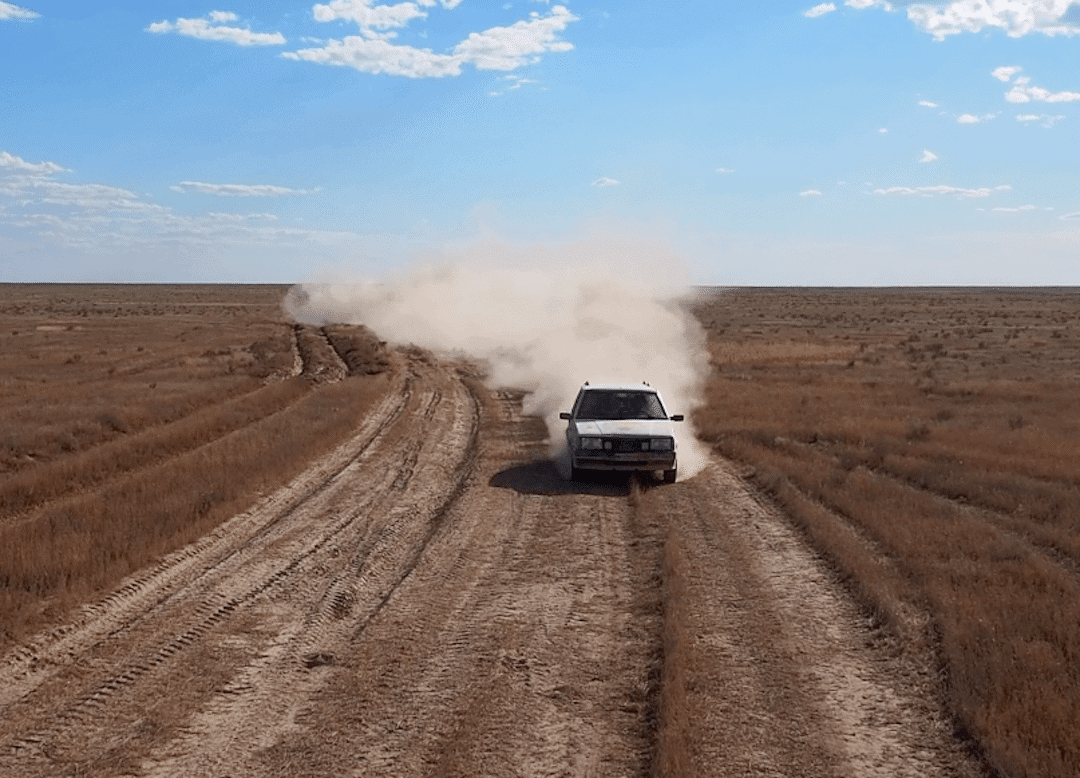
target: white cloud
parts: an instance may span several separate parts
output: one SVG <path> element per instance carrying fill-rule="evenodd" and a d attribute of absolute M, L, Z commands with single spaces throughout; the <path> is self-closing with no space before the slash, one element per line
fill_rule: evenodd
<path fill-rule="evenodd" d="M 846 0 L 845 5 L 860 10 L 872 7 L 878 6 L 882 7 L 885 11 L 893 11 L 894 9 L 891 3 L 887 2 L 884 0 Z"/>
<path fill-rule="evenodd" d="M 879 128 L 878 132 L 881 134 L 887 134 L 889 130 L 887 129 L 889 128 Z"/>
<path fill-rule="evenodd" d="M 223 252 L 240 252 L 247 256 L 252 252 L 261 257 L 277 252 L 289 257 L 323 255 L 328 259 L 340 249 L 352 252 L 367 239 L 353 233 L 298 229 L 276 225 L 277 216 L 264 213 L 249 214 L 213 213 L 190 216 L 179 215 L 168 208 L 157 205 L 126 189 L 102 184 L 65 184 L 42 175 L 13 174 L 0 177 L 0 224 L 33 235 L 33 241 L 53 244 L 88 255 L 112 257 L 129 254 L 143 258 L 182 255 L 188 251 L 204 257 L 209 250 L 217 257 Z"/>
<path fill-rule="evenodd" d="M 571 51 L 573 45 L 557 37 L 572 22 L 579 19 L 561 5 L 554 6 L 546 16 L 532 11 L 530 18 L 506 27 L 495 27 L 471 33 L 447 54 L 391 42 L 392 33 L 380 33 L 376 30 L 406 25 L 411 19 L 426 15 L 415 3 L 403 3 L 393 6 L 370 6 L 370 0 L 336 0 L 328 6 L 316 6 L 324 17 L 347 18 L 360 26 L 361 36 L 348 36 L 341 40 L 330 39 L 324 46 L 282 53 L 282 57 L 330 65 L 347 66 L 363 72 L 419 77 L 458 76 L 464 63 L 482 70 L 511 70 L 538 61 L 542 53 Z M 443 7 L 454 8 L 460 0 L 443 1 Z M 433 6 L 435 0 L 421 0 L 420 5 Z"/>
<path fill-rule="evenodd" d="M 1080 211 L 1061 215 L 1058 219 L 1065 220 L 1069 220 L 1080 219 Z"/>
<path fill-rule="evenodd" d="M 716 169 L 715 173 L 724 174 L 730 174 L 736 172 L 732 169 L 730 169 L 721 167 Z"/>
<path fill-rule="evenodd" d="M 19 157 L 6 152 L 0 152 L 0 168 L 6 168 L 35 175 L 49 175 L 61 172 L 71 172 L 55 163 L 51 162 L 31 163 L 25 161 Z"/>
<path fill-rule="evenodd" d="M 171 32 L 190 37 L 206 40 L 230 42 L 242 46 L 269 45 L 283 45 L 287 41 L 281 33 L 257 33 L 247 29 L 211 23 L 218 23 L 226 21 L 234 21 L 239 17 L 230 12 L 214 11 L 209 14 L 210 19 L 191 19 L 179 18 L 174 22 L 164 21 L 152 23 L 145 29 L 149 32 L 158 34 Z"/>
<path fill-rule="evenodd" d="M 922 163 L 928 163 L 937 160 L 938 156 L 934 153 L 928 150 L 923 149 L 922 157 L 918 160 Z"/>
<path fill-rule="evenodd" d="M 383 39 L 350 36 L 340 40 L 330 39 L 324 46 L 282 53 L 282 57 L 295 60 L 302 60 L 319 64 L 351 67 L 359 71 L 375 74 L 382 73 L 407 76 L 412 78 L 454 76 L 461 74 L 462 58 L 404 45 L 394 45 Z"/>
<path fill-rule="evenodd" d="M 1021 66 L 1001 66 L 991 72 L 992 77 L 1006 83 L 1011 80 L 1012 76 L 1023 70 Z"/>
<path fill-rule="evenodd" d="M 533 12 L 531 21 L 519 21 L 509 27 L 494 27 L 480 33 L 472 33 L 454 48 L 455 55 L 462 57 L 479 69 L 511 70 L 537 60 L 536 55 L 547 52 L 564 52 L 573 49 L 572 43 L 557 40 L 558 34 L 572 21 L 577 19 L 564 6 L 555 6 L 547 18 Z"/>
<path fill-rule="evenodd" d="M 875 194 L 886 196 L 891 195 L 919 195 L 929 197 L 937 195 L 954 195 L 965 198 L 977 198 L 986 197 L 997 191 L 1008 191 L 1012 189 L 1007 184 L 991 188 L 985 187 L 976 189 L 956 187 L 943 185 L 935 186 L 911 187 L 899 187 L 879 188 L 874 190 Z"/>
<path fill-rule="evenodd" d="M 1080 5 L 1080 0 L 956 0 L 945 2 L 903 2 L 907 7 L 907 15 L 917 28 L 942 42 L 949 35 L 980 32 L 984 29 L 1000 29 L 1011 37 L 1018 38 L 1033 32 L 1051 36 L 1070 36 L 1080 34 L 1080 26 L 1067 18 L 1074 5 Z M 846 5 L 859 10 L 880 5 L 887 12 L 895 9 L 886 0 L 847 0 Z"/>
<path fill-rule="evenodd" d="M 924 107 L 935 108 L 940 107 L 940 104 L 925 100 L 920 100 L 917 104 Z"/>
<path fill-rule="evenodd" d="M 980 123 L 996 118 L 997 114 L 974 115 L 972 114 L 962 114 L 956 118 L 957 123 L 966 124 L 973 124 Z"/>
<path fill-rule="evenodd" d="M 814 196 L 821 196 L 821 191 L 814 189 L 809 189 L 799 193 L 799 197 Z"/>
<path fill-rule="evenodd" d="M 1021 114 L 1016 117 L 1017 121 L 1024 123 L 1036 122 L 1040 122 L 1040 126 L 1048 129 L 1053 127 L 1057 121 L 1067 118 L 1063 115 L 1031 114 Z"/>
<path fill-rule="evenodd" d="M 278 221 L 278 217 L 274 214 L 264 213 L 239 214 L 233 213 L 211 212 L 205 215 L 208 217 L 225 221 L 240 222 L 252 220 Z"/>
<path fill-rule="evenodd" d="M 1034 205 L 1029 204 L 1016 207 L 996 207 L 992 209 L 995 212 L 1003 212 L 1010 213 L 1032 211 L 1038 208 Z"/>
<path fill-rule="evenodd" d="M 1080 0 L 956 0 L 945 5 L 922 3 L 913 4 L 907 8 L 908 18 L 920 29 L 940 41 L 949 35 L 967 32 L 977 33 L 986 28 L 1002 29 L 1009 37 L 1019 38 L 1034 31 L 1050 36 L 1062 35 L 1069 36 L 1080 34 L 1080 26 L 1064 20 L 1072 6 L 1080 4 Z"/>
<path fill-rule="evenodd" d="M 14 176 L 0 179 L 0 196 L 10 197 L 21 206 L 36 203 L 55 206 L 68 206 L 87 211 L 147 211 L 161 208 L 141 200 L 138 195 L 120 188 L 96 184 L 70 184 L 58 182 L 46 177 L 36 176 Z"/>
<path fill-rule="evenodd" d="M 328 4 L 316 4 L 313 8 L 313 15 L 316 21 L 323 22 L 338 20 L 346 20 L 354 22 L 363 29 L 387 29 L 405 27 L 412 19 L 426 17 L 427 13 L 419 8 L 415 2 L 405 2 L 394 5 L 371 6 L 371 0 L 334 0 Z"/>
<path fill-rule="evenodd" d="M 1035 86 L 1029 86 L 1029 78 L 1017 78 L 1011 90 L 1005 96 L 1006 100 L 1013 103 L 1044 102 L 1054 103 L 1067 102 L 1072 102 L 1080 100 L 1080 92 L 1065 91 L 1053 93 L 1043 88 Z"/>
<path fill-rule="evenodd" d="M 607 187 L 620 185 L 620 181 L 607 177 L 602 177 L 592 181 L 592 186 L 597 187 Z"/>
<path fill-rule="evenodd" d="M 319 190 L 300 190 L 271 185 L 214 184 L 200 182 L 182 181 L 179 185 L 170 186 L 172 190 L 183 193 L 189 193 L 193 192 L 223 196 L 237 196 L 242 197 L 288 195 L 297 194 L 308 194 Z"/>
<path fill-rule="evenodd" d="M 835 4 L 831 2 L 822 3 L 807 10 L 803 15 L 808 18 L 815 18 L 836 10 Z"/>
<path fill-rule="evenodd" d="M 0 1 L 0 20 L 32 20 L 40 17 L 40 14 L 10 3 Z"/>
<path fill-rule="evenodd" d="M 499 80 L 510 82 L 505 91 L 511 91 L 520 89 L 525 85 L 538 83 L 538 80 L 521 77 L 512 74 L 503 76 Z M 500 96 L 505 92 L 495 90 L 488 93 L 492 96 Z"/>

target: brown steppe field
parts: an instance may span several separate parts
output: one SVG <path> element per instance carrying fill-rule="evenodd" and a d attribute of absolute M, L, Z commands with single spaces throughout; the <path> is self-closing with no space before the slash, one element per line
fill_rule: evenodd
<path fill-rule="evenodd" d="M 706 328 L 713 367 L 702 407 L 694 416 L 700 434 L 725 456 L 744 465 L 743 475 L 776 502 L 844 579 L 862 603 L 897 637 L 899 646 L 933 651 L 940 671 L 941 691 L 957 724 L 997 773 L 1012 776 L 1080 775 L 1080 456 L 1080 289 L 1034 289 L 743 289 L 703 293 L 693 309 Z"/>
<path fill-rule="evenodd" d="M 688 304 L 707 334 L 708 379 L 691 423 L 718 455 L 703 474 L 674 485 L 563 482 L 545 456 L 544 425 L 520 414 L 521 393 L 483 388 L 473 367 L 414 349 L 391 349 L 362 327 L 293 325 L 281 311 L 282 286 L 0 285 L 0 773 L 15 775 L 480 775 L 535 774 L 1076 776 L 1080 769 L 1080 293 L 1071 289 L 699 289 Z"/>
<path fill-rule="evenodd" d="M 280 311 L 285 286 L 36 285 L 2 284 L 0 288 L 0 607 L 0 648 L 169 552 L 197 538 L 292 477 L 348 436 L 383 390 L 384 348 L 360 327 L 293 327 Z M 338 340 L 336 353 L 327 338 Z"/>

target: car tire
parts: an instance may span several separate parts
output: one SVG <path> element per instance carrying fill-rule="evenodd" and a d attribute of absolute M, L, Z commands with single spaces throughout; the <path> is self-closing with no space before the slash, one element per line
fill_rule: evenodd
<path fill-rule="evenodd" d="M 576 482 L 582 480 L 583 474 L 582 469 L 571 466 L 571 470 L 570 479 Z"/>
<path fill-rule="evenodd" d="M 676 469 L 664 470 L 663 473 L 663 483 L 673 483 L 676 481 L 677 473 L 677 467 Z"/>

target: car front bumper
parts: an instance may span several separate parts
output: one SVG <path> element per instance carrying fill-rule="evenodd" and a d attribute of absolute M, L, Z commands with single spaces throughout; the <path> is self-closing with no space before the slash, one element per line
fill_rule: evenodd
<path fill-rule="evenodd" d="M 676 469 L 676 456 L 674 452 L 644 454 L 639 453 L 598 454 L 585 454 L 577 453 L 572 456 L 572 466 L 577 469 L 604 471 L 651 471 Z"/>

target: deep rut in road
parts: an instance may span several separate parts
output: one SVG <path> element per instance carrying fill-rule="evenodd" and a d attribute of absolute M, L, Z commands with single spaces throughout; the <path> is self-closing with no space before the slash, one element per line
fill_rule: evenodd
<path fill-rule="evenodd" d="M 930 658 L 899 655 L 891 637 L 875 627 L 781 515 L 757 500 L 722 462 L 713 462 L 696 478 L 677 489 L 650 490 L 643 499 L 645 509 L 669 517 L 668 543 L 674 547 L 676 563 L 669 575 L 680 576 L 679 633 L 682 669 L 680 690 L 665 689 L 665 695 L 679 697 L 681 737 L 688 774 L 735 776 L 854 776 L 875 778 L 980 775 L 981 771 L 951 734 L 951 725 L 938 699 Z"/>
<path fill-rule="evenodd" d="M 415 355 L 397 357 L 395 388 L 352 440 L 285 490 L 119 588 L 66 626 L 12 652 L 0 664 L 0 774 L 13 776 L 646 775 L 671 761 L 658 748 L 686 748 L 687 775 L 946 775 L 968 770 L 934 701 L 898 661 L 873 644 L 872 633 L 840 589 L 777 514 L 758 503 L 718 462 L 687 483 L 644 489 L 613 480 L 569 485 L 543 455 L 545 433 L 540 420 L 520 417 L 520 394 L 483 391 L 454 366 Z M 679 695 L 662 688 L 664 633 L 665 542 L 683 561 L 667 574 L 681 577 Z M 678 722 L 664 722 L 664 699 L 683 706 Z M 661 736 L 674 725 L 683 728 L 676 739 Z"/>

